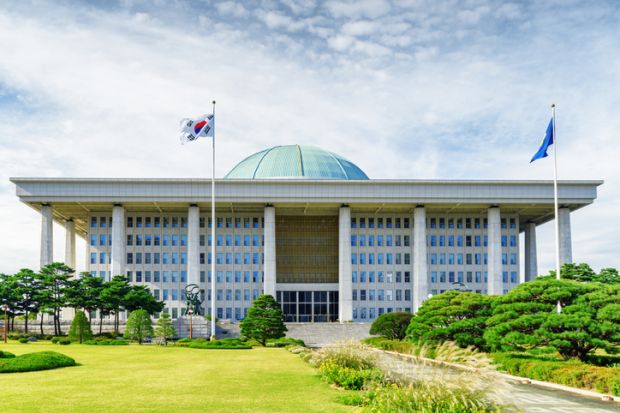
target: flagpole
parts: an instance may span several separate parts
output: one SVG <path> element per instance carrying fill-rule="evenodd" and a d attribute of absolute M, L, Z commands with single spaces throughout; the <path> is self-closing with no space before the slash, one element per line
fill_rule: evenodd
<path fill-rule="evenodd" d="M 216 282 L 215 264 L 216 260 L 216 255 L 215 251 L 216 247 L 215 230 L 216 225 L 215 208 L 215 163 L 216 159 L 215 154 L 215 106 L 216 102 L 214 99 L 213 104 L 213 122 L 212 157 L 212 167 L 211 190 L 211 242 L 212 246 L 211 269 L 211 338 L 212 340 L 216 338 L 216 307 L 215 303 L 216 297 L 216 290 L 215 286 Z"/>
<path fill-rule="evenodd" d="M 561 279 L 560 253 L 559 236 L 558 192 L 557 175 L 557 149 L 558 141 L 556 133 L 555 108 L 555 104 L 551 104 L 552 116 L 552 125 L 553 147 L 554 169 L 554 203 L 555 225 L 555 240 L 556 276 L 557 281 Z M 561 303 L 558 299 L 557 306 L 557 313 L 561 313 Z"/>

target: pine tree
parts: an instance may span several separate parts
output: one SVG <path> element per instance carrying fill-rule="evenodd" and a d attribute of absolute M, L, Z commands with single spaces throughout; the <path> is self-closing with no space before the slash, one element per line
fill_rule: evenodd
<path fill-rule="evenodd" d="M 91 326 L 89 321 L 83 311 L 76 311 L 75 315 L 71 324 L 69 332 L 69 339 L 72 341 L 79 341 L 79 343 L 93 338 L 93 334 L 91 330 Z"/>
<path fill-rule="evenodd" d="M 248 316 L 240 323 L 241 332 L 245 337 L 258 340 L 264 347 L 268 339 L 275 339 L 283 337 L 287 329 L 283 322 L 284 318 L 280 306 L 274 298 L 270 295 L 260 295 L 253 303 L 252 307 L 248 310 Z"/>
<path fill-rule="evenodd" d="M 154 335 L 150 317 L 146 310 L 138 310 L 131 312 L 127 320 L 124 335 L 125 338 L 137 341 L 140 345 L 147 337 L 151 337 Z"/>
<path fill-rule="evenodd" d="M 160 317 L 157 322 L 154 335 L 159 338 L 163 341 L 164 345 L 167 345 L 168 340 L 174 338 L 177 334 L 176 330 L 168 313 L 162 313 Z"/>

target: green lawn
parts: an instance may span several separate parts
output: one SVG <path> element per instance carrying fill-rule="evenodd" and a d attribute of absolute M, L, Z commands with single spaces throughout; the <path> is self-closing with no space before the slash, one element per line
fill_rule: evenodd
<path fill-rule="evenodd" d="M 17 354 L 48 350 L 60 352 L 74 358 L 81 366 L 35 372 L 2 374 L 1 410 L 5 412 L 160 412 L 341 412 L 352 410 L 336 401 L 340 391 L 331 388 L 320 379 L 315 371 L 297 356 L 279 348 L 255 348 L 251 350 L 205 350 L 152 346 L 93 346 L 74 344 L 62 346 L 44 342 L 24 344 L 12 342 L 6 345 L 0 342 L 0 349 Z"/>

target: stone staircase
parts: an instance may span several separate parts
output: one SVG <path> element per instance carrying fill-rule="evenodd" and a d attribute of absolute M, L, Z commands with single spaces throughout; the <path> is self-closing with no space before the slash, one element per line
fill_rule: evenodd
<path fill-rule="evenodd" d="M 287 323 L 286 325 L 288 330 L 285 336 L 303 340 L 308 347 L 324 347 L 332 345 L 340 341 L 346 341 L 354 339 L 362 339 L 370 336 L 369 332 L 371 324 L 367 323 Z"/>
<path fill-rule="evenodd" d="M 210 322 L 202 317 L 198 316 L 193 318 L 192 323 L 192 332 L 193 338 L 209 338 L 211 334 L 211 326 Z M 172 321 L 177 333 L 177 336 L 182 338 L 189 337 L 190 323 L 190 318 L 187 316 L 183 316 Z M 217 331 L 217 325 L 216 327 L 216 333 Z"/>

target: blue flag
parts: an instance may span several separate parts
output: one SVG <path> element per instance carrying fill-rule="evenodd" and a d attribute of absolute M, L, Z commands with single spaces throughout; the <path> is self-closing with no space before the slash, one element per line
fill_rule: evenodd
<path fill-rule="evenodd" d="M 530 163 L 534 161 L 548 156 L 547 151 L 548 147 L 554 143 L 554 136 L 553 119 L 551 119 L 547 128 L 545 137 L 544 138 L 539 149 L 538 150 L 531 160 Z"/>

